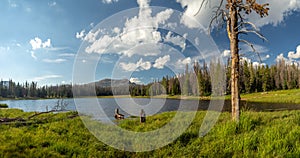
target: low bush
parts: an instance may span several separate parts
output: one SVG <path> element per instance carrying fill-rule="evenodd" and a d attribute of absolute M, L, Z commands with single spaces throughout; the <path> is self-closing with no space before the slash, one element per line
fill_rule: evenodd
<path fill-rule="evenodd" d="M 8 105 L 6 104 L 1 104 L 0 102 L 0 108 L 8 108 Z"/>

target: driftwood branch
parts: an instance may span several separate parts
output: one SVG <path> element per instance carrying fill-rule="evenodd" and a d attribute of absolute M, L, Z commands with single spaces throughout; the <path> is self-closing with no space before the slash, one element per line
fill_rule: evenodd
<path fill-rule="evenodd" d="M 27 118 L 30 119 L 31 119 L 40 115 L 45 114 L 56 112 L 60 112 L 63 110 L 50 110 L 52 111 L 43 112 L 39 112 L 32 115 Z"/>
<path fill-rule="evenodd" d="M 38 120 L 33 120 L 32 118 L 36 117 L 43 114 L 51 113 L 54 111 L 51 111 L 47 112 L 43 112 L 37 113 L 33 115 L 30 116 L 26 119 L 20 117 L 12 118 L 0 118 L 0 124 L 2 125 L 19 124 L 26 125 L 30 125 L 36 123 L 43 123 L 47 122 L 47 120 L 51 117 L 43 118 L 42 118 Z M 72 119 L 79 116 L 79 115 L 80 114 L 77 113 L 67 116 L 67 119 Z"/>
<path fill-rule="evenodd" d="M 30 116 L 26 118 L 27 119 L 21 117 L 11 118 L 0 118 L 0 124 L 7 124 L 20 123 L 25 125 L 34 123 L 34 121 L 32 121 L 32 119 L 43 114 L 47 114 L 50 113 L 66 111 L 66 108 L 68 104 L 63 101 L 65 100 L 58 100 L 56 105 L 51 109 L 53 110 L 42 112 L 37 112 Z M 79 116 L 77 112 L 76 114 L 74 114 L 67 117 L 71 119 L 73 118 Z M 45 119 L 41 119 L 41 120 L 45 120 L 49 118 L 43 118 Z"/>
<path fill-rule="evenodd" d="M 21 121 L 27 121 L 25 119 L 18 117 L 16 118 L 0 118 L 0 123 L 6 122 L 10 122 Z"/>

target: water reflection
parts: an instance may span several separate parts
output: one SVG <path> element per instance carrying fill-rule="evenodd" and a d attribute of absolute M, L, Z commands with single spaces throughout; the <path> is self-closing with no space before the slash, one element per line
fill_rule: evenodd
<path fill-rule="evenodd" d="M 76 108 L 81 108 L 77 111 L 89 113 L 94 116 L 96 116 L 96 119 L 107 118 L 114 120 L 114 109 L 119 108 L 121 113 L 125 115 L 125 117 L 134 116 L 139 116 L 140 109 L 136 109 L 132 106 L 130 107 L 134 109 L 124 110 L 120 107 L 132 104 L 132 100 L 129 98 L 96 98 L 97 102 L 91 101 L 91 98 L 81 98 L 76 100 L 82 103 L 76 107 L 73 99 L 64 99 L 63 101 L 68 105 L 66 110 L 71 110 L 76 111 Z M 138 106 L 143 108 L 148 116 L 163 112 L 170 111 L 184 110 L 185 111 L 194 110 L 194 105 L 199 104 L 198 110 L 207 110 L 209 106 L 210 101 L 189 100 L 167 99 L 154 99 L 151 101 L 147 98 L 134 98 L 133 100 Z M 51 110 L 57 103 L 58 99 L 46 99 L 44 100 L 12 100 L 0 101 L 0 103 L 5 103 L 11 108 L 21 109 L 27 112 L 33 111 L 40 112 Z M 300 110 L 300 104 L 293 104 L 271 103 L 261 103 L 249 102 L 241 101 L 240 110 L 263 111 L 269 111 L 292 110 Z M 222 111 L 231 111 L 231 101 L 225 101 L 224 106 Z M 99 112 L 99 108 L 103 110 L 103 112 Z M 183 106 L 179 108 L 180 104 Z M 104 112 L 105 116 L 102 116 Z"/>

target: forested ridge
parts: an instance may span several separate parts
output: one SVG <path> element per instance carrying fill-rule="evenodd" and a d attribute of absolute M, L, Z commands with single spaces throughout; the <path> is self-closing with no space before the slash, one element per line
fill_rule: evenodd
<path fill-rule="evenodd" d="M 163 95 L 161 94 L 172 95 L 210 96 L 212 92 L 211 74 L 212 68 L 216 68 L 215 73 L 224 69 L 226 74 L 226 87 L 225 94 L 230 94 L 230 66 L 228 63 L 223 69 L 219 63 L 211 63 L 208 65 L 204 62 L 202 63 L 195 63 L 191 66 L 186 65 L 185 71 L 181 74 L 174 76 L 165 76 L 148 84 L 144 85 L 132 83 L 127 79 L 119 80 L 106 79 L 98 82 L 81 85 L 73 85 L 69 84 L 38 86 L 37 82 L 16 83 L 9 79 L 9 86 L 5 86 L 3 81 L 0 82 L 0 97 L 7 98 L 58 98 L 65 97 L 69 98 L 73 97 L 72 86 L 77 90 L 76 95 L 89 96 L 96 94 L 98 96 L 125 95 L 140 96 Z M 282 60 L 271 66 L 265 65 L 254 65 L 243 60 L 240 65 L 240 91 L 244 93 L 263 92 L 275 90 L 280 90 L 300 88 L 300 67 L 295 64 L 288 64 L 283 60 Z M 115 87 L 108 86 L 113 82 L 115 83 Z M 130 83 L 127 85 L 123 83 Z"/>
<path fill-rule="evenodd" d="M 253 63 L 249 63 L 246 61 L 242 61 L 240 67 L 240 91 L 244 93 L 263 92 L 277 90 L 282 90 L 300 88 L 300 68 L 295 64 L 288 64 L 283 60 L 282 60 L 271 66 L 265 65 L 253 65 Z M 194 63 L 193 68 L 189 68 L 187 65 L 185 72 L 176 76 L 170 77 L 166 76 L 161 79 L 161 81 L 155 81 L 147 85 L 138 85 L 134 87 L 131 91 L 131 95 L 139 96 L 142 95 L 158 95 L 162 94 L 175 95 L 194 95 L 207 96 L 211 94 L 212 90 L 211 77 L 212 73 L 210 72 L 212 67 L 218 67 L 218 63 L 213 63 L 209 66 L 204 62 L 200 67 L 200 63 Z M 226 80 L 226 94 L 230 94 L 231 90 L 230 81 L 230 66 L 225 66 Z"/>
<path fill-rule="evenodd" d="M 11 79 L 7 82 L 9 82 L 9 86 L 5 86 L 1 80 L 0 85 L 0 97 L 7 98 L 54 98 L 69 97 L 69 98 L 73 96 L 72 92 L 72 88 L 71 84 L 56 85 L 44 86 L 38 86 L 38 82 L 30 82 L 20 83 L 16 83 Z"/>

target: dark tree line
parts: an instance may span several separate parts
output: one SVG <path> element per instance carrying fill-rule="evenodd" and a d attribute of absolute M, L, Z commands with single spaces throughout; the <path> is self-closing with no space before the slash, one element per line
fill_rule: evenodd
<path fill-rule="evenodd" d="M 155 81 L 147 85 L 138 85 L 131 87 L 130 92 L 131 96 L 146 96 L 167 94 L 168 95 L 178 95 L 201 96 L 207 96 L 211 95 L 213 90 L 217 91 L 213 87 L 212 89 L 211 76 L 212 72 L 211 68 L 215 68 L 220 70 L 214 71 L 222 71 L 220 63 L 211 63 L 209 68 L 205 61 L 201 67 L 199 63 L 194 63 L 193 68 L 189 69 L 188 65 L 187 65 L 184 73 L 177 76 L 170 77 L 168 76 L 163 77 L 160 81 Z M 295 64 L 288 64 L 283 60 L 282 60 L 271 66 L 265 65 L 253 65 L 253 63 L 249 63 L 246 61 L 242 61 L 239 67 L 240 71 L 239 72 L 240 79 L 239 84 L 240 92 L 244 93 L 263 92 L 277 90 L 283 90 L 300 88 L 300 68 Z M 226 94 L 231 94 L 231 68 L 230 64 L 225 65 L 226 79 Z"/>
<path fill-rule="evenodd" d="M 26 82 L 22 84 L 13 82 L 12 80 L 8 80 L 8 85 L 5 85 L 3 80 L 0 83 L 0 97 L 9 98 L 56 98 L 69 97 L 69 98 L 73 96 L 72 92 L 71 88 L 72 89 L 71 85 L 66 85 L 46 86 L 38 87 L 38 86 L 37 82 L 32 82 L 30 83 L 26 81 Z"/>
<path fill-rule="evenodd" d="M 245 62 L 240 66 L 240 74 L 241 78 L 240 83 L 240 88 L 241 92 L 246 93 L 259 92 L 263 92 L 275 90 L 280 90 L 293 89 L 300 88 L 300 68 L 295 64 L 288 64 L 283 60 L 279 61 L 277 64 L 270 67 L 267 65 L 257 66 L 253 66 L 253 64 L 252 63 L 248 64 L 249 63 Z M 227 90 L 230 91 L 230 89 Z"/>
<path fill-rule="evenodd" d="M 212 92 L 210 71 L 205 61 L 201 67 L 199 63 L 194 63 L 193 68 L 190 70 L 188 65 L 186 65 L 184 73 L 172 77 L 166 76 L 161 79 L 161 81 L 153 81 L 153 82 L 146 85 L 139 85 L 135 86 L 130 89 L 130 94 L 133 96 L 144 96 L 167 95 L 174 95 L 199 96 L 209 96 Z M 210 65 L 211 67 L 215 67 L 214 65 Z"/>

